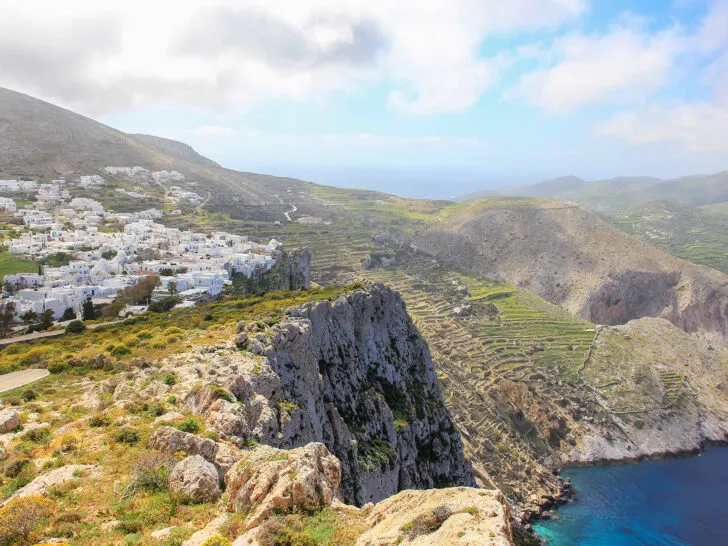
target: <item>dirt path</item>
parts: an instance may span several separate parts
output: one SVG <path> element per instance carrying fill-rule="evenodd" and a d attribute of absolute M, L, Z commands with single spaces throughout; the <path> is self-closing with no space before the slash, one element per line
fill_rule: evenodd
<path fill-rule="evenodd" d="M 292 203 L 288 204 L 292 207 L 290 211 L 284 212 L 285 218 L 286 216 L 287 221 L 292 222 L 294 221 L 291 219 L 290 214 L 297 211 L 298 207 Z"/>
<path fill-rule="evenodd" d="M 49 375 L 48 370 L 42 369 L 29 369 L 0 375 L 0 392 L 5 392 L 37 381 Z"/>

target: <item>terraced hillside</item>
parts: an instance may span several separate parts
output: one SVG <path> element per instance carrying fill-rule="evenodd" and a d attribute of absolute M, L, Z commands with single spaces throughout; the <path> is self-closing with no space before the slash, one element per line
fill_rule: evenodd
<path fill-rule="evenodd" d="M 622 230 L 677 257 L 728 273 L 728 215 L 713 211 L 715 207 L 702 208 L 664 201 L 657 201 L 615 217 L 613 222 Z"/>

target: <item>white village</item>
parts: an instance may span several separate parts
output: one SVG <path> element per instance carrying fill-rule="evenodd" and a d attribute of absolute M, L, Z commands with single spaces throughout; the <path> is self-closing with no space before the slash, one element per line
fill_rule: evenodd
<path fill-rule="evenodd" d="M 155 221 L 165 217 L 165 212 L 157 208 L 134 212 L 117 212 L 106 210 L 98 200 L 72 196 L 68 189 L 105 185 L 105 179 L 99 175 L 87 175 L 72 181 L 61 179 L 42 184 L 31 180 L 0 180 L 0 210 L 14 218 L 14 237 L 4 242 L 9 253 L 39 263 L 38 272 L 7 274 L 3 280 L 4 303 L 13 303 L 16 317 L 37 316 L 50 311 L 55 321 L 79 318 L 89 301 L 98 307 L 110 304 L 119 292 L 134 286 L 145 278 L 154 277 L 154 290 L 146 305 L 126 305 L 117 313 L 121 317 L 143 313 L 152 302 L 174 296 L 176 306 L 191 306 L 219 295 L 235 274 L 251 278 L 271 269 L 282 250 L 282 244 L 275 240 L 263 245 L 249 241 L 247 236 L 223 232 L 201 233 L 167 227 Z M 184 180 L 184 175 L 176 171 L 152 171 L 137 167 L 106 167 L 105 172 L 114 177 L 147 177 L 159 183 Z M 188 203 L 196 206 L 203 201 L 201 195 L 169 185 L 165 196 L 169 204 Z M 115 189 L 131 198 L 146 198 L 145 193 Z M 23 206 L 1 193 L 24 195 Z M 180 210 L 170 210 L 166 214 L 178 215 Z"/>

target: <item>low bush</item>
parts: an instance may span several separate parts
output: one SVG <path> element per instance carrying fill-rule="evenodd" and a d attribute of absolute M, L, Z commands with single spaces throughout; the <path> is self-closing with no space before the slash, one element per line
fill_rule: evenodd
<path fill-rule="evenodd" d="M 231 541 L 227 538 L 221 535 L 214 535 L 203 542 L 202 546 L 231 546 Z"/>
<path fill-rule="evenodd" d="M 88 424 L 92 427 L 104 427 L 111 426 L 112 422 L 111 418 L 103 414 L 98 414 L 91 417 Z"/>
<path fill-rule="evenodd" d="M 38 398 L 38 394 L 34 390 L 30 389 L 26 389 L 21 395 L 21 397 L 24 401 L 28 402 L 34 400 Z"/>
<path fill-rule="evenodd" d="M 139 434 L 136 430 L 128 428 L 123 428 L 117 432 L 114 437 L 117 442 L 129 444 L 131 445 L 137 443 L 139 440 Z"/>
<path fill-rule="evenodd" d="M 130 534 L 142 532 L 144 528 L 144 525 L 142 521 L 138 520 L 126 520 L 124 521 L 120 521 L 116 526 L 116 530 L 125 534 Z"/>
<path fill-rule="evenodd" d="M 66 326 L 65 331 L 66 334 L 78 334 L 82 333 L 86 330 L 86 326 L 83 321 L 77 320 L 73 320 Z"/>
<path fill-rule="evenodd" d="M 181 431 L 190 433 L 194 434 L 200 431 L 201 427 L 200 423 L 197 419 L 193 418 L 189 418 L 174 426 Z"/>
<path fill-rule="evenodd" d="M 10 544 L 17 541 L 28 542 L 31 534 L 42 521 L 51 517 L 55 505 L 49 500 L 39 495 L 35 495 L 15 499 L 0 509 L 0 544 Z"/>

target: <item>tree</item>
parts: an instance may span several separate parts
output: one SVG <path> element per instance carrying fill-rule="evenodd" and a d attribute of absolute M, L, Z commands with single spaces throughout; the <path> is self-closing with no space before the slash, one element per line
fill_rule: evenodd
<path fill-rule="evenodd" d="M 53 324 L 54 314 L 51 309 L 46 309 L 48 310 L 43 311 L 40 317 L 41 321 L 40 322 L 40 330 L 46 330 L 50 328 Z"/>
<path fill-rule="evenodd" d="M 108 250 L 103 251 L 101 255 L 103 259 L 108 260 L 110 260 L 117 256 L 118 252 L 116 250 L 110 249 Z"/>
<path fill-rule="evenodd" d="M 30 310 L 21 315 L 20 314 L 20 319 L 26 324 L 30 324 L 38 320 L 38 315 L 35 311 L 31 310 Z"/>
<path fill-rule="evenodd" d="M 87 329 L 85 325 L 82 321 L 76 320 L 72 320 L 66 327 L 66 333 L 73 333 L 77 334 L 82 333 Z"/>
<path fill-rule="evenodd" d="M 16 310 L 16 306 L 14 302 L 0 302 L 0 333 L 5 334 L 9 332 L 14 321 L 15 314 Z"/>
<path fill-rule="evenodd" d="M 74 320 L 76 315 L 73 309 L 74 308 L 69 307 L 67 308 L 66 308 L 61 318 L 62 321 L 67 321 Z"/>
<path fill-rule="evenodd" d="M 175 296 L 178 292 L 176 282 L 170 282 L 168 285 L 168 290 L 171 296 Z"/>
<path fill-rule="evenodd" d="M 92 320 L 96 320 L 96 314 L 95 310 L 94 305 L 90 296 L 89 296 L 84 303 L 82 309 L 82 316 L 84 321 Z"/>

